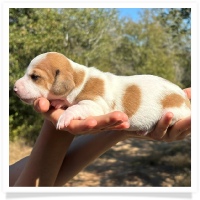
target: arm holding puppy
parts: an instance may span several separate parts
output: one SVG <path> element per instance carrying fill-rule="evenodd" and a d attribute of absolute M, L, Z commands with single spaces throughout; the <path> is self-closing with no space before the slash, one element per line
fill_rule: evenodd
<path fill-rule="evenodd" d="M 171 121 L 173 117 L 173 113 L 166 113 L 158 123 L 155 129 L 150 133 L 146 136 L 139 136 L 138 134 L 134 133 L 129 134 L 125 129 L 129 126 L 127 122 L 127 117 L 124 113 L 118 112 L 114 112 L 106 115 L 96 117 L 92 117 L 85 120 L 76 120 L 72 121 L 70 125 L 66 131 L 70 131 L 73 134 L 87 133 L 91 133 L 98 132 L 94 134 L 89 134 L 80 136 L 73 141 L 63 161 L 62 166 L 58 174 L 55 184 L 56 186 L 63 185 L 77 174 L 84 168 L 92 162 L 98 157 L 104 153 L 114 145 L 120 141 L 130 138 L 136 138 L 150 140 L 161 140 L 167 142 L 175 141 L 184 139 L 190 133 L 191 121 L 190 117 L 179 121 L 172 127 L 168 128 Z M 47 111 L 50 113 L 44 113 L 45 116 L 55 124 L 63 110 L 54 110 L 52 111 Z M 186 89 L 185 91 L 187 94 L 190 99 L 190 89 Z M 47 100 L 43 99 L 39 102 L 35 102 L 38 104 L 43 103 Z M 102 132 L 102 129 L 107 130 L 107 131 Z M 43 106 L 38 106 L 41 108 Z"/>

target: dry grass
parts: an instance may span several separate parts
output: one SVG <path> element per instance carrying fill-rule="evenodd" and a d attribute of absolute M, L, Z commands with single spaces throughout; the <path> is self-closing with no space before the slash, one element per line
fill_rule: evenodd
<path fill-rule="evenodd" d="M 12 164 L 26 156 L 30 155 L 30 153 L 32 149 L 32 147 L 26 145 L 24 141 L 19 141 L 17 142 L 9 142 L 9 163 Z"/>
<path fill-rule="evenodd" d="M 107 186 L 124 186 L 126 187 L 133 186 L 137 187 L 144 186 L 178 187 L 191 186 L 191 149 L 190 138 L 179 142 L 168 143 L 147 141 L 135 140 L 132 139 L 118 143 L 117 145 L 113 147 L 107 152 L 82 171 L 65 185 L 68 186 Z M 10 164 L 30 154 L 32 148 L 27 146 L 22 142 L 11 143 L 10 144 Z"/>

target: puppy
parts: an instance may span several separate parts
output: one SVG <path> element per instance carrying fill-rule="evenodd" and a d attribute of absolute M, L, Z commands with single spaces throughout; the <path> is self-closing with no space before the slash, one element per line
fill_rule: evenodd
<path fill-rule="evenodd" d="M 109 73 L 105 73 L 93 67 L 89 68 L 74 62 L 58 52 L 48 52 L 35 57 L 30 63 L 24 76 L 15 82 L 14 91 L 21 100 L 29 104 L 32 104 L 34 100 L 40 97 L 44 97 L 48 99 L 54 107 L 59 108 L 66 104 L 68 107 L 60 117 L 57 123 L 57 129 L 61 129 L 68 126 L 72 119 L 84 119 L 90 116 L 95 116 L 102 115 L 114 111 L 121 111 L 127 114 L 129 118 L 130 128 L 126 131 L 134 131 L 145 134 L 151 131 L 160 118 L 167 112 L 172 112 L 174 115 L 173 119 L 170 125 L 173 125 L 177 121 L 190 115 L 190 102 L 183 90 L 176 85 L 160 77 L 149 75 L 119 76 Z"/>

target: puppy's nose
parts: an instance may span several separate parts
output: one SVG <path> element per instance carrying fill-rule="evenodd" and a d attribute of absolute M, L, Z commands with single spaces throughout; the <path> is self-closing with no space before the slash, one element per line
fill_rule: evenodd
<path fill-rule="evenodd" d="M 16 94 L 18 90 L 16 86 L 15 85 L 13 89 Z"/>

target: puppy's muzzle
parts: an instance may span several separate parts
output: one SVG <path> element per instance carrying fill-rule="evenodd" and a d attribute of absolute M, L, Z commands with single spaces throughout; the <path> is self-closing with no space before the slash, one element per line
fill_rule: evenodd
<path fill-rule="evenodd" d="M 26 103 L 28 104 L 32 104 L 33 100 L 33 98 L 29 98 L 24 96 L 23 94 L 22 96 L 22 90 L 21 93 L 19 88 L 18 90 L 18 88 L 15 84 L 13 90 L 14 92 L 20 99 L 21 100 Z"/>

